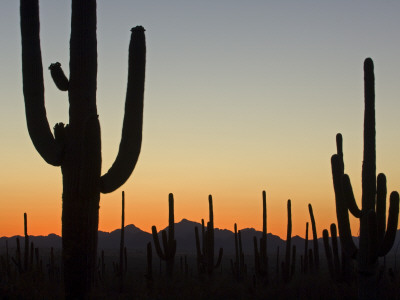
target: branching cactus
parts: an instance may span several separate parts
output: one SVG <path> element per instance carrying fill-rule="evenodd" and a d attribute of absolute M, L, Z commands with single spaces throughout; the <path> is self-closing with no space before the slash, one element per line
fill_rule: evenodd
<path fill-rule="evenodd" d="M 54 136 L 52 133 L 46 116 L 42 60 L 39 33 L 39 7 L 38 0 L 20 0 L 23 88 L 28 132 L 37 151 L 48 164 L 61 167 L 63 179 L 62 208 L 63 265 L 65 289 L 67 298 L 82 298 L 87 296 L 95 278 L 97 247 L 97 236 L 100 193 L 109 193 L 120 187 L 130 176 L 136 164 L 141 149 L 145 66 L 145 39 L 143 27 L 139 26 L 132 29 L 129 51 L 128 79 L 122 135 L 118 154 L 114 163 L 107 173 L 101 176 L 101 145 L 100 128 L 96 104 L 97 72 L 96 0 L 72 0 L 69 74 L 69 78 L 66 77 L 59 63 L 51 64 L 50 71 L 56 85 L 61 91 L 68 91 L 69 107 L 69 124 L 58 123 L 54 127 Z"/>
<path fill-rule="evenodd" d="M 268 282 L 268 268 L 267 245 L 267 222 L 266 199 L 266 192 L 264 191 L 262 192 L 263 208 L 263 220 L 262 235 L 260 239 L 260 249 L 258 252 L 257 238 L 253 237 L 254 245 L 255 271 L 258 276 L 265 278 L 266 282 Z"/>
<path fill-rule="evenodd" d="M 200 273 L 206 270 L 209 275 L 212 275 L 214 269 L 219 267 L 222 259 L 223 253 L 223 248 L 220 248 L 217 260 L 214 265 L 214 225 L 213 204 L 212 197 L 213 196 L 209 195 L 209 222 L 207 222 L 207 228 L 205 231 L 204 224 L 204 220 L 202 220 L 202 243 L 203 247 L 201 249 L 200 242 L 199 234 L 197 226 L 195 228 L 195 234 L 197 257 L 198 267 Z"/>
<path fill-rule="evenodd" d="M 157 255 L 162 259 L 166 261 L 166 269 L 167 277 L 172 278 L 174 262 L 176 251 L 176 241 L 174 237 L 174 200 L 173 195 L 171 192 L 169 195 L 169 216 L 168 237 L 166 231 L 164 230 L 161 232 L 164 251 L 162 250 L 157 232 L 156 226 L 152 226 L 152 232 L 153 240 Z"/>
<path fill-rule="evenodd" d="M 332 223 L 330 226 L 331 239 L 332 247 L 330 246 L 329 239 L 329 235 L 328 230 L 324 229 L 323 232 L 323 239 L 326 257 L 327 257 L 328 268 L 332 279 L 339 282 L 345 280 L 350 282 L 354 276 L 353 267 L 350 260 L 347 258 L 346 253 L 342 253 L 342 262 L 340 262 L 339 252 L 339 248 L 337 236 L 337 229 L 336 224 Z"/>
<path fill-rule="evenodd" d="M 244 261 L 244 255 L 242 245 L 241 235 L 241 231 L 237 229 L 237 225 L 235 222 L 234 226 L 234 230 L 235 252 L 235 261 L 231 260 L 230 260 L 232 272 L 235 278 L 239 281 L 243 279 L 247 271 L 247 266 Z"/>
<path fill-rule="evenodd" d="M 336 210 L 341 244 L 348 255 L 357 260 L 359 279 L 359 299 L 377 299 L 377 280 L 378 258 L 386 255 L 393 246 L 397 229 L 399 209 L 399 195 L 396 191 L 391 193 L 388 221 L 386 225 L 386 175 L 380 174 L 376 178 L 376 151 L 375 128 L 375 99 L 373 61 L 368 57 L 364 62 L 364 89 L 365 95 L 363 164 L 362 169 L 362 206 L 360 210 L 356 203 L 349 176 L 344 174 L 343 143 L 341 134 L 336 135 L 337 151 L 331 158 L 333 181 L 336 203 Z M 360 234 L 359 247 L 356 246 L 352 238 L 349 219 L 349 210 L 355 217 L 360 219 Z"/>

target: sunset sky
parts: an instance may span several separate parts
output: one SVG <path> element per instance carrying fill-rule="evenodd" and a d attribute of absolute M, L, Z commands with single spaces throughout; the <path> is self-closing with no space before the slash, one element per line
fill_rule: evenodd
<path fill-rule="evenodd" d="M 343 133 L 346 171 L 350 175 L 358 203 L 361 197 L 362 138 L 363 126 L 363 60 L 370 56 L 375 62 L 377 138 L 377 171 L 386 173 L 389 192 L 400 189 L 400 135 L 399 126 L 400 104 L 400 38 L 400 1 L 285 1 L 243 0 L 167 1 L 98 0 L 98 81 L 97 104 L 102 133 L 103 173 L 107 171 L 117 154 L 121 133 L 127 78 L 128 48 L 131 28 L 140 24 L 146 28 L 147 54 L 143 141 L 141 154 L 133 174 L 125 185 L 111 194 L 101 195 L 99 230 L 110 231 L 120 227 L 121 191 L 126 193 L 126 224 L 133 224 L 148 232 L 154 224 L 160 229 L 168 225 L 168 192 L 175 195 L 175 220 L 187 219 L 200 222 L 201 218 L 208 219 L 208 195 L 213 194 L 215 227 L 233 230 L 235 221 L 239 229 L 253 227 L 260 230 L 262 226 L 262 189 L 267 192 L 268 232 L 286 237 L 286 200 L 292 199 L 293 235 L 305 236 L 305 224 L 309 219 L 307 204 L 313 205 L 319 236 L 336 218 L 330 159 L 335 150 L 335 134 Z M 19 0 L 1 0 L 0 5 L 0 135 L 2 140 L 0 178 L 0 236 L 23 235 L 23 212 L 28 213 L 29 235 L 61 234 L 61 169 L 46 164 L 34 148 L 27 131 L 22 90 L 21 53 L 19 18 Z M 40 0 L 42 54 L 45 80 L 47 116 L 51 127 L 58 122 L 68 123 L 68 96 L 56 88 L 47 69 L 50 64 L 59 61 L 68 75 L 71 1 Z M 358 221 L 352 218 L 353 234 L 358 233 Z"/>

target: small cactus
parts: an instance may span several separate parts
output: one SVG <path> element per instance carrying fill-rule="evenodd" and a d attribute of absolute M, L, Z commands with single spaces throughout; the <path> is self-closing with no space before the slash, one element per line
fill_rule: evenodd
<path fill-rule="evenodd" d="M 237 225 L 235 222 L 234 226 L 235 248 L 235 261 L 231 260 L 230 260 L 232 272 L 234 276 L 238 281 L 242 280 L 244 276 L 247 272 L 247 266 L 244 261 L 244 255 L 242 246 L 241 231 L 237 229 Z"/>
<path fill-rule="evenodd" d="M 263 206 L 263 220 L 262 235 L 260 239 L 260 251 L 258 251 L 257 241 L 257 237 L 253 237 L 254 245 L 255 271 L 257 276 L 265 278 L 265 281 L 268 282 L 268 267 L 267 244 L 267 222 L 266 199 L 266 192 L 264 191 L 262 192 Z"/>
<path fill-rule="evenodd" d="M 214 269 L 219 267 L 222 259 L 223 253 L 223 248 L 220 248 L 217 260 L 214 265 L 214 225 L 213 206 L 212 197 L 213 196 L 209 195 L 209 222 L 207 222 L 207 227 L 206 231 L 204 225 L 204 221 L 202 218 L 202 244 L 203 246 L 201 250 L 200 243 L 199 233 L 197 227 L 195 227 L 195 236 L 197 256 L 198 267 L 200 274 L 206 270 L 209 275 L 212 275 Z"/>
<path fill-rule="evenodd" d="M 317 233 L 315 220 L 313 212 L 312 205 L 310 204 L 308 204 L 309 212 L 311 221 L 313 237 L 313 244 L 314 250 L 313 249 L 314 258 L 314 262 L 315 268 L 318 272 L 319 266 L 319 250 Z"/>
<path fill-rule="evenodd" d="M 161 232 L 162 236 L 162 240 L 164 251 L 162 250 L 157 232 L 156 226 L 152 226 L 152 232 L 153 240 L 157 255 L 163 260 L 166 261 L 166 269 L 167 277 L 171 278 L 173 273 L 174 260 L 176 252 L 176 241 L 174 238 L 174 200 L 173 195 L 171 192 L 169 195 L 169 216 L 168 237 L 166 231 L 164 230 Z"/>
<path fill-rule="evenodd" d="M 285 283 L 289 282 L 290 281 L 291 259 L 291 249 L 292 251 L 291 244 L 292 224 L 291 205 L 291 201 L 290 198 L 287 202 L 287 213 L 288 217 L 287 230 L 286 249 L 284 266 L 283 273 L 283 278 Z"/>

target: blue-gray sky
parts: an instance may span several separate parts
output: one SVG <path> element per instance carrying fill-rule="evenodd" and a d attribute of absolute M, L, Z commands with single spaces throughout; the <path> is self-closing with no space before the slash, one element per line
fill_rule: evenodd
<path fill-rule="evenodd" d="M 398 155 L 400 148 L 398 125 L 400 106 L 399 101 L 400 1 L 164 1 L 100 0 L 98 4 L 98 107 L 102 129 L 103 155 L 103 171 L 107 170 L 117 153 L 121 129 L 126 85 L 128 47 L 131 27 L 142 24 L 147 30 L 147 64 L 143 142 L 142 153 L 133 175 L 123 188 L 127 194 L 127 221 L 147 230 L 154 224 L 162 227 L 167 224 L 167 194 L 175 192 L 177 221 L 183 217 L 197 221 L 207 216 L 207 195 L 213 193 L 217 227 L 231 228 L 236 221 L 239 227 L 261 227 L 261 190 L 267 190 L 269 213 L 269 230 L 281 235 L 285 230 L 286 199 L 292 199 L 295 234 L 302 234 L 307 220 L 307 203 L 313 203 L 320 232 L 335 220 L 333 191 L 330 170 L 330 157 L 335 151 L 335 133 L 343 133 L 346 169 L 353 178 L 354 188 L 359 197 L 362 154 L 363 91 L 363 59 L 371 56 L 375 63 L 377 111 L 377 153 L 378 172 L 385 172 L 388 178 L 388 190 L 399 189 L 400 172 Z M 0 4 L 0 83 L 2 155 L 0 208 L 0 235 L 22 233 L 22 212 L 29 212 L 33 233 L 61 232 L 61 171 L 43 162 L 32 145 L 26 129 L 22 94 L 19 19 L 19 0 L 2 0 Z M 56 89 L 47 70 L 49 64 L 59 60 L 68 75 L 70 19 L 70 1 L 41 0 L 40 4 L 42 53 L 45 71 L 46 106 L 50 124 L 68 121 L 68 97 Z M 119 226 L 120 190 L 111 195 L 101 196 L 100 229 L 110 230 Z"/>

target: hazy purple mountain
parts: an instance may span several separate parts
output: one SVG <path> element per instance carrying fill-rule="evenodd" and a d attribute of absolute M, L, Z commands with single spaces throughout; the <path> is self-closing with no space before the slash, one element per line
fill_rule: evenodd
<path fill-rule="evenodd" d="M 201 235 L 201 224 L 183 218 L 181 221 L 175 224 L 175 238 L 177 241 L 177 253 L 196 253 L 194 228 L 197 226 Z M 132 224 L 125 227 L 125 245 L 129 251 L 145 252 L 147 243 L 153 242 L 151 234 L 142 230 Z M 214 233 L 215 241 L 215 254 L 221 246 L 224 250 L 224 254 L 234 254 L 235 249 L 234 238 L 234 233 L 229 230 L 216 228 Z M 98 231 L 98 246 L 99 250 L 115 250 L 119 249 L 120 241 L 120 228 L 111 232 Z M 241 229 L 242 244 L 245 255 L 253 255 L 254 251 L 254 235 L 257 239 L 258 244 L 262 233 L 252 228 Z M 55 234 L 51 234 L 47 236 L 30 236 L 30 242 L 34 243 L 35 247 L 47 249 L 51 247 L 56 249 L 61 247 L 61 237 Z M 285 250 L 285 241 L 275 235 L 268 233 L 268 254 L 276 256 L 278 246 L 282 258 Z M 6 240 L 8 240 L 8 247 L 11 249 L 16 247 L 16 238 L 19 237 L 22 249 L 24 246 L 24 237 L 17 236 L 5 237 L 0 238 L 0 252 L 4 253 L 6 245 Z M 298 255 L 302 255 L 304 251 L 304 239 L 298 236 L 292 236 L 292 245 L 296 246 Z M 397 234 L 394 246 L 391 251 L 393 255 L 400 244 L 400 234 Z M 318 242 L 320 255 L 325 255 L 323 245 L 322 238 Z M 313 248 L 313 240 L 309 239 L 309 248 Z M 354 238 L 357 245 L 359 238 Z M 168 227 L 164 228 L 168 231 Z"/>

